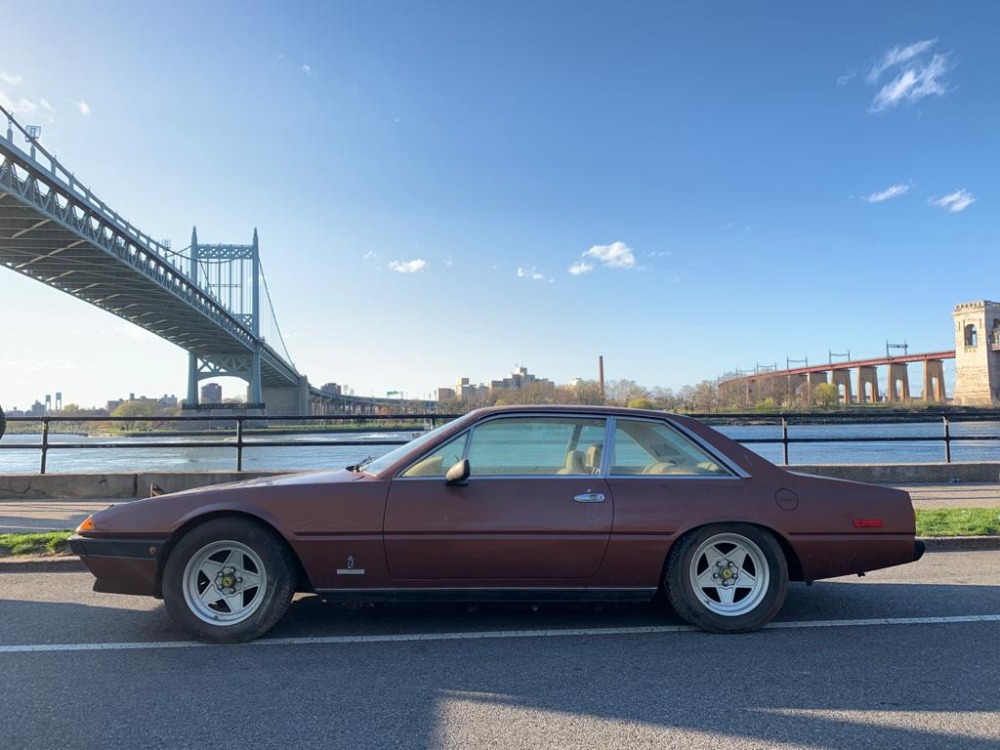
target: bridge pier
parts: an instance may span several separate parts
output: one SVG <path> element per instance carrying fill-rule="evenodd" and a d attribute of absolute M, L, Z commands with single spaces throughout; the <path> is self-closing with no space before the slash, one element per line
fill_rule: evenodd
<path fill-rule="evenodd" d="M 263 401 L 266 405 L 268 415 L 275 415 L 302 416 L 311 414 L 311 398 L 309 384 L 307 379 L 304 375 L 299 377 L 298 384 L 291 386 L 271 386 L 262 388 Z"/>
<path fill-rule="evenodd" d="M 853 401 L 853 397 L 850 374 L 850 370 L 835 370 L 831 372 L 831 383 L 839 388 L 843 386 L 844 392 L 844 401 L 845 405 L 851 405 Z"/>
<path fill-rule="evenodd" d="M 908 377 L 908 368 L 906 363 L 890 363 L 888 366 L 888 387 L 887 402 L 896 403 L 904 401 L 909 401 L 911 398 Z"/>
<path fill-rule="evenodd" d="M 926 402 L 943 403 L 946 401 L 943 364 L 942 360 L 927 360 L 924 364 L 924 380 L 923 397 Z"/>
<path fill-rule="evenodd" d="M 878 403 L 880 399 L 877 371 L 876 366 L 863 366 L 858 367 L 857 378 L 858 403 Z"/>
<path fill-rule="evenodd" d="M 813 400 L 813 389 L 820 384 L 827 384 L 828 379 L 826 370 L 821 372 L 811 372 L 806 375 L 807 383 L 807 406 L 812 406 Z"/>
<path fill-rule="evenodd" d="M 198 374 L 198 356 L 194 353 L 190 351 L 189 356 L 188 380 L 186 405 L 193 408 L 199 404 L 199 392 L 198 385 L 199 379 Z"/>

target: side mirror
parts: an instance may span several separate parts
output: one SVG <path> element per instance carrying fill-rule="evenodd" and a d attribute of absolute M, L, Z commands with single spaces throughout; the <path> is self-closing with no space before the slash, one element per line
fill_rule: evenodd
<path fill-rule="evenodd" d="M 462 459 L 451 466 L 448 470 L 445 476 L 446 484 L 464 484 L 471 473 L 471 467 L 468 459 Z"/>

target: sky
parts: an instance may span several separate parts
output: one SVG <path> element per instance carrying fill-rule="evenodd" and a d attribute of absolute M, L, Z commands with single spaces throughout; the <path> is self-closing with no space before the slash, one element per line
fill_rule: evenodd
<path fill-rule="evenodd" d="M 366 397 L 396 391 L 421 399 L 461 377 L 486 383 L 521 367 L 560 383 L 596 376 L 599 354 L 607 377 L 678 389 L 729 372 L 808 358 L 812 365 L 849 350 L 853 359 L 884 355 L 887 340 L 918 352 L 954 349 L 952 310 L 960 302 L 998 298 L 1000 83 L 1000 5 L 982 2 L 482 2 L 104 2 L 0 1 L 0 102 L 26 124 L 41 125 L 44 145 L 101 198 L 149 234 L 186 248 L 194 224 L 203 243 L 249 242 L 256 226 L 271 299 L 293 363 L 316 385 L 335 381 Z M 0 404 L 10 410 L 59 391 L 65 403 L 92 405 L 128 395 L 186 394 L 187 353 L 139 328 L 8 269 L 0 269 Z M 242 382 L 224 380 L 224 397 L 243 393 Z"/>

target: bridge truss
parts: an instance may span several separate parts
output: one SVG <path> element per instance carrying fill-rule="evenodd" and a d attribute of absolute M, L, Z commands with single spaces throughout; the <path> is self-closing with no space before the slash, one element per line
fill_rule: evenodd
<path fill-rule="evenodd" d="M 303 378 L 297 371 L 282 340 L 264 284 L 270 322 L 277 335 L 268 340 L 262 335 L 260 286 L 263 279 L 256 229 L 251 245 L 199 245 L 194 233 L 191 247 L 179 253 L 133 226 L 94 194 L 39 144 L 37 134 L 21 126 L 8 111 L 0 107 L 0 122 L 6 117 L 6 131 L 0 130 L 0 264 L 129 321 L 190 352 L 188 403 L 197 403 L 197 380 L 218 375 L 236 375 L 250 382 L 250 400 L 260 403 L 262 386 L 298 386 Z M 23 138 L 28 150 L 19 147 L 14 137 Z"/>

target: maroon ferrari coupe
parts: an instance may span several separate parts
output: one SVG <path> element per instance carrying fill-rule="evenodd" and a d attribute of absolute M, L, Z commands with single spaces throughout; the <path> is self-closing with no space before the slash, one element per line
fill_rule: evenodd
<path fill-rule="evenodd" d="M 662 412 L 598 407 L 513 407 L 476 410 L 376 459 L 338 470 L 308 472 L 207 487 L 112 506 L 86 519 L 69 543 L 96 577 L 95 591 L 162 597 L 175 622 L 195 636 L 212 642 L 239 642 L 259 637 L 283 617 L 296 591 L 340 601 L 539 601 L 650 599 L 662 588 L 675 611 L 689 624 L 714 632 L 749 632 L 764 626 L 782 607 L 788 583 L 854 574 L 918 560 L 922 553 L 909 496 L 901 490 L 789 473 L 695 420 Z"/>

